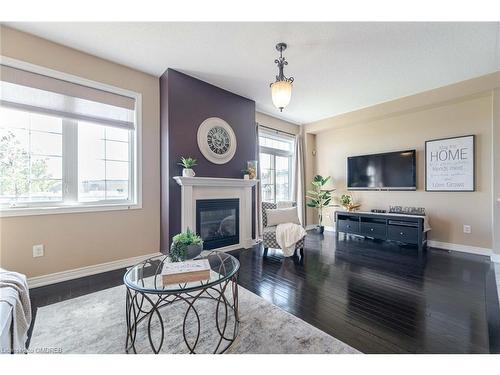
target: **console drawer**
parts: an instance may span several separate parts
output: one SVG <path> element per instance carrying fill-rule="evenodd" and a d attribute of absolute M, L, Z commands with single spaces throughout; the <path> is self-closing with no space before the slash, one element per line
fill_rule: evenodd
<path fill-rule="evenodd" d="M 418 228 L 408 227 L 406 226 L 388 225 L 388 229 L 387 238 L 390 240 L 403 242 L 411 244 L 418 244 Z"/>
<path fill-rule="evenodd" d="M 348 220 L 338 220 L 338 231 L 348 233 L 358 233 L 359 231 L 359 223 L 358 221 Z"/>
<path fill-rule="evenodd" d="M 372 237 L 380 239 L 385 239 L 386 237 L 386 225 L 384 224 L 368 222 L 362 222 L 361 225 L 361 234 L 365 236 Z"/>

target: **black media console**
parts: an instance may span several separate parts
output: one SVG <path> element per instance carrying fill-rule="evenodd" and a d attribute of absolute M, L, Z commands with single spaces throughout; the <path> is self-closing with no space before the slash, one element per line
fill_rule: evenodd
<path fill-rule="evenodd" d="M 385 214 L 365 212 L 344 212 L 338 211 L 335 213 L 336 221 L 336 234 L 338 238 L 340 232 L 347 234 L 357 235 L 376 239 L 380 240 L 395 241 L 406 244 L 416 245 L 420 254 L 423 250 L 427 241 L 427 234 L 424 230 L 424 217 L 412 216 L 397 214 Z"/>

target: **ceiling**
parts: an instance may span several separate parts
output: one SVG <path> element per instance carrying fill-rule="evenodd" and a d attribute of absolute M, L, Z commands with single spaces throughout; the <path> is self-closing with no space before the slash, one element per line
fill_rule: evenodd
<path fill-rule="evenodd" d="M 256 101 L 257 110 L 283 119 L 302 124 L 365 107 L 500 70 L 500 23 L 380 23 L 304 23 L 175 23 L 163 22 L 113 23 L 109 22 L 91 23 L 6 23 L 12 27 L 145 72 L 159 77 L 167 68 L 175 69 Z M 291 104 L 281 113 L 274 108 L 271 101 L 269 84 L 273 81 L 277 71 L 274 61 L 278 53 L 273 46 L 282 40 L 290 45 L 284 54 L 289 62 L 284 74 L 295 78 Z"/>

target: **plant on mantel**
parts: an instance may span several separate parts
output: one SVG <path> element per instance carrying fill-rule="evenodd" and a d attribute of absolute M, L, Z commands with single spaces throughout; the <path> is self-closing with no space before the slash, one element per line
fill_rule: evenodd
<path fill-rule="evenodd" d="M 336 189 L 324 189 L 323 187 L 327 184 L 331 177 L 324 177 L 320 175 L 316 175 L 313 179 L 312 184 L 314 190 L 307 191 L 306 197 L 310 200 L 307 202 L 307 206 L 312 208 L 316 208 L 318 213 L 318 232 L 322 233 L 324 232 L 323 219 L 323 212 L 324 208 L 336 206 L 331 204 L 332 200 L 332 192 Z"/>
<path fill-rule="evenodd" d="M 192 168 L 197 165 L 197 160 L 193 158 L 189 157 L 188 158 L 182 157 L 181 156 L 181 161 L 177 164 L 183 167 L 182 176 L 185 177 L 193 177 L 195 176 L 195 172 Z"/>

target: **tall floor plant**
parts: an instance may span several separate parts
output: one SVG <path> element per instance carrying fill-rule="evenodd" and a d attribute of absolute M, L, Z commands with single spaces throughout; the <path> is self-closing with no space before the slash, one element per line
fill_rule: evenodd
<path fill-rule="evenodd" d="M 334 206 L 331 204 L 332 200 L 332 192 L 336 189 L 324 189 L 324 186 L 327 184 L 331 177 L 324 177 L 320 175 L 316 175 L 313 179 L 312 184 L 314 190 L 307 191 L 306 197 L 310 200 L 307 202 L 307 206 L 312 208 L 316 208 L 318 213 L 318 230 L 320 233 L 324 233 L 323 218 L 323 208 Z"/>

